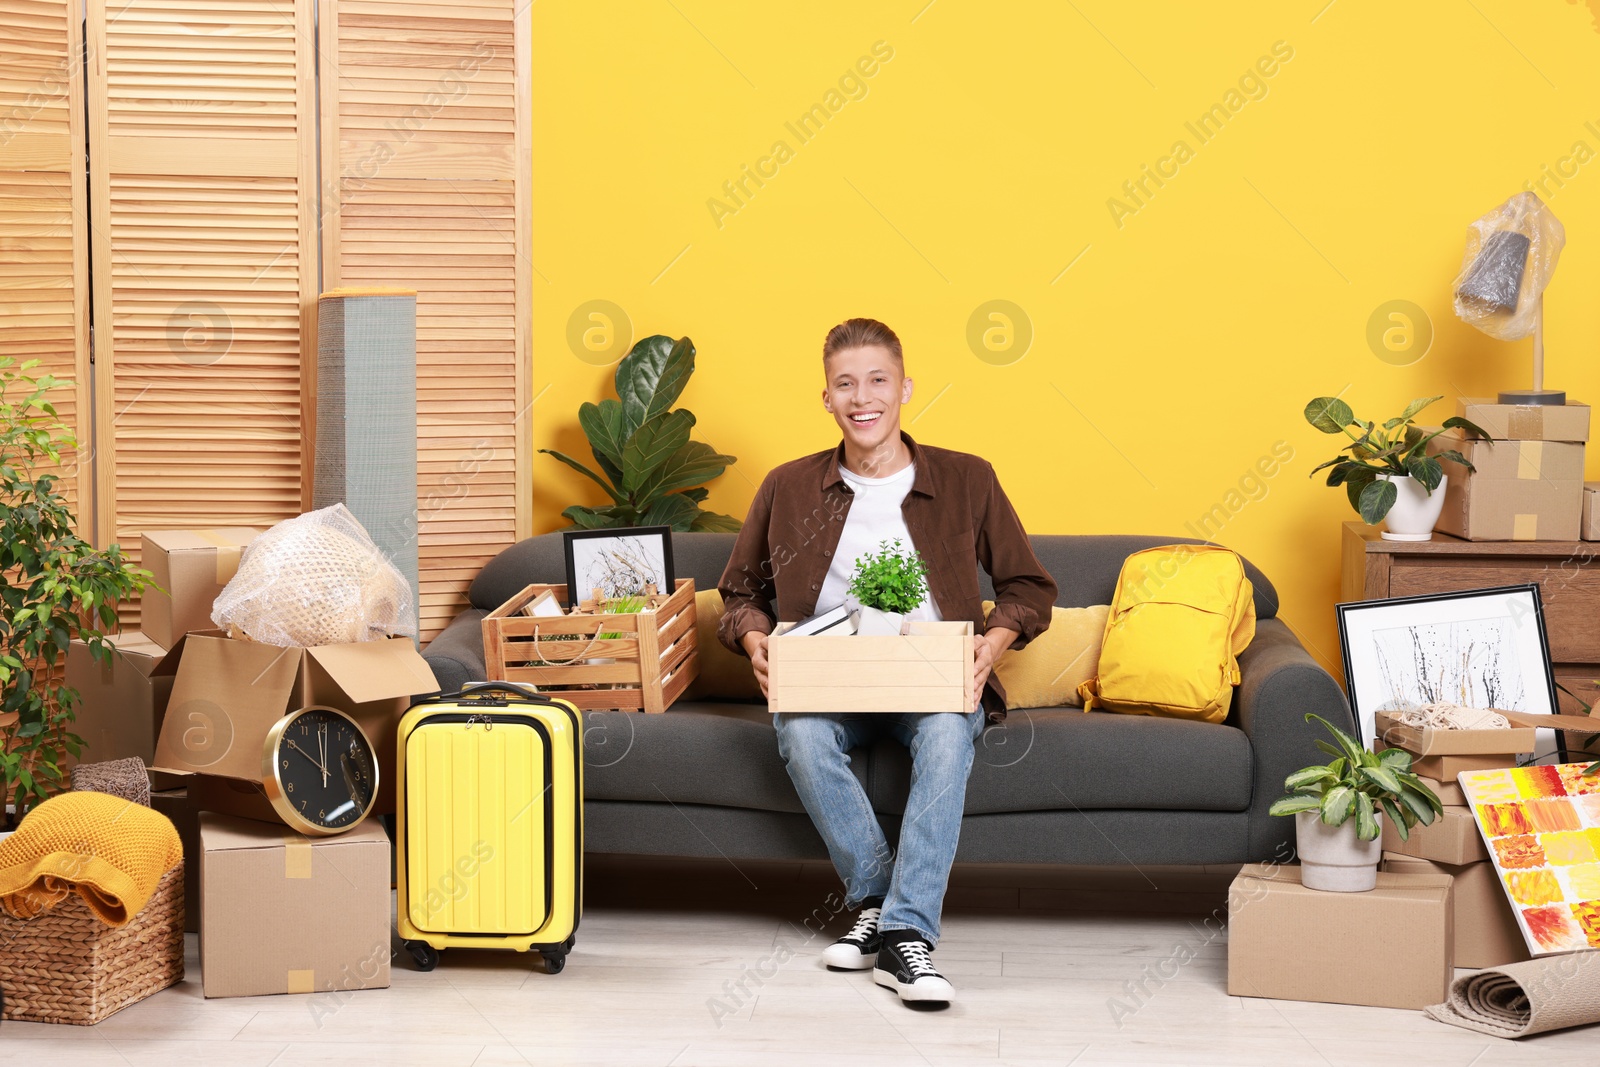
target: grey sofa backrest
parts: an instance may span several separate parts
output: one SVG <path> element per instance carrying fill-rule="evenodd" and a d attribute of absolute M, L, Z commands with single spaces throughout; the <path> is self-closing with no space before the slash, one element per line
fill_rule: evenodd
<path fill-rule="evenodd" d="M 1058 607 L 1080 607 L 1110 602 L 1122 564 L 1128 555 L 1149 547 L 1179 543 L 1200 544 L 1196 539 L 1138 535 L 1033 535 L 1030 539 L 1041 562 L 1058 583 Z M 561 534 L 553 533 L 531 537 L 504 550 L 484 567 L 469 589 L 472 606 L 488 610 L 504 603 L 529 583 L 559 584 L 565 582 L 565 564 Z M 737 535 L 730 533 L 674 533 L 672 541 L 676 577 L 693 579 L 697 589 L 714 588 L 721 576 Z M 1246 559 L 1245 569 L 1253 585 L 1258 619 L 1276 616 L 1278 599 L 1270 580 Z M 980 583 L 985 599 L 993 598 L 992 584 L 980 572 Z"/>

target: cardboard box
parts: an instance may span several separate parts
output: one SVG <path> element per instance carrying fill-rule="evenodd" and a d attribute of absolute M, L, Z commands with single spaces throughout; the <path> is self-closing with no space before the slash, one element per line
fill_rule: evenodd
<path fill-rule="evenodd" d="M 1466 795 L 1456 780 L 1440 780 L 1419 775 L 1423 781 L 1440 799 L 1445 806 L 1467 806 Z"/>
<path fill-rule="evenodd" d="M 271 994 L 336 992 L 388 986 L 391 930 L 390 843 L 381 825 L 373 818 L 336 837 L 308 838 L 268 824 L 205 813 L 199 817 L 201 860 L 201 965 L 204 995 L 209 998 Z"/>
<path fill-rule="evenodd" d="M 1600 541 L 1600 513 L 1596 506 L 1600 501 L 1600 482 L 1585 482 L 1580 529 L 1580 539 L 1587 541 Z"/>
<path fill-rule="evenodd" d="M 1385 851 L 1438 862 L 1461 865 L 1487 860 L 1489 855 L 1470 807 L 1447 806 L 1431 825 L 1419 824 L 1410 828 L 1407 839 L 1402 841 L 1388 817 L 1382 819 L 1382 846 Z"/>
<path fill-rule="evenodd" d="M 1460 398 L 1457 403 L 1457 414 L 1483 429 L 1491 439 L 1521 441 L 1587 442 L 1589 433 L 1590 409 L 1586 404 L 1570 402 L 1563 406 L 1545 405 L 1502 405 L 1492 398 Z"/>
<path fill-rule="evenodd" d="M 1495 755 L 1444 755 L 1414 758 L 1411 771 L 1419 776 L 1453 782 L 1461 772 L 1504 768 L 1515 766 L 1519 760 L 1516 754 Z"/>
<path fill-rule="evenodd" d="M 436 692 L 439 685 L 409 638 L 302 648 L 286 648 L 228 638 L 214 632 L 188 634 L 155 753 L 155 765 L 158 770 L 222 777 L 248 783 L 261 782 L 264 743 L 270 727 L 288 712 L 312 705 L 326 705 L 348 713 L 358 722 L 374 746 L 382 768 L 392 766 L 398 721 L 414 696 Z M 393 775 L 381 774 L 373 815 L 394 812 Z M 200 801 L 196 783 L 190 783 L 191 798 Z"/>
<path fill-rule="evenodd" d="M 1378 873 L 1376 888 L 1359 894 L 1310 890 L 1301 885 L 1299 866 L 1248 863 L 1229 888 L 1228 995 L 1416 1009 L 1443 1002 L 1453 972 L 1451 877 L 1441 874 Z"/>
<path fill-rule="evenodd" d="M 1446 755 L 1491 755 L 1529 753 L 1534 751 L 1536 743 L 1536 729 L 1529 727 L 1514 727 L 1499 729 L 1442 729 L 1410 727 L 1400 724 L 1398 716 L 1391 712 L 1377 712 L 1374 717 L 1378 734 L 1389 747 L 1399 747 L 1419 756 Z"/>
<path fill-rule="evenodd" d="M 1453 865 L 1385 852 L 1380 870 L 1403 874 L 1431 873 L 1451 875 L 1453 904 L 1453 954 L 1455 967 L 1478 968 L 1494 967 L 1529 960 L 1531 956 L 1493 864 L 1488 862 Z"/>
<path fill-rule="evenodd" d="M 859 713 L 972 712 L 979 701 L 972 682 L 974 628 L 970 621 L 949 622 L 911 621 L 905 635 L 823 635 L 783 638 L 780 626 L 768 644 L 769 682 L 769 711 L 776 713 L 822 712 Z"/>
<path fill-rule="evenodd" d="M 261 530 L 254 528 L 217 528 L 200 530 L 171 530 L 146 532 L 141 539 L 141 565 L 152 572 L 154 582 L 161 590 L 151 589 L 141 597 L 141 627 L 149 639 L 168 649 L 188 631 L 213 629 L 211 615 L 215 599 L 237 570 L 242 551 Z"/>
<path fill-rule="evenodd" d="M 1430 456 L 1451 448 L 1460 452 L 1477 468 L 1475 473 L 1448 461 L 1443 464 L 1448 477 L 1443 508 L 1435 529 L 1470 540 L 1578 540 L 1583 502 L 1584 444 L 1537 440 L 1469 441 L 1453 429 L 1432 440 L 1427 447 Z"/>
<path fill-rule="evenodd" d="M 199 932 L 200 900 L 200 854 L 198 812 L 190 801 L 185 787 L 151 793 L 151 807 L 171 820 L 179 835 L 185 860 L 185 932 Z"/>
<path fill-rule="evenodd" d="M 65 667 L 65 684 L 77 690 L 80 697 L 75 713 L 74 731 L 84 740 L 84 749 L 77 762 L 88 763 L 138 757 L 148 766 L 154 762 L 155 747 L 181 655 L 181 642 L 168 650 L 137 632 L 113 636 L 108 639 L 116 650 L 109 666 L 94 659 L 84 641 L 74 640 L 69 645 Z"/>

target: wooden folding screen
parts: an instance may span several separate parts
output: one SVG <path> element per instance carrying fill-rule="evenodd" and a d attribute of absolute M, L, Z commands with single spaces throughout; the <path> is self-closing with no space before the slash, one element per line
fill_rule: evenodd
<path fill-rule="evenodd" d="M 487 559 L 530 530 L 529 436 L 530 154 L 528 106 L 531 39 L 526 0 L 320 0 L 324 286 L 398 285 L 418 290 L 419 503 L 422 629 L 426 637 L 443 627 L 465 602 L 465 589 Z M 316 367 L 308 357 L 307 381 Z"/>
<path fill-rule="evenodd" d="M 318 290 L 314 0 L 93 0 L 88 4 L 90 197 L 94 234 L 99 536 L 137 552 L 139 535 L 148 528 L 270 524 L 301 511 L 301 353 L 314 350 L 315 297 Z"/>
<path fill-rule="evenodd" d="M 49 396 L 60 418 L 84 443 L 80 452 L 65 455 L 58 485 L 77 514 L 84 537 L 93 537 L 93 497 L 89 469 L 88 419 L 91 391 L 89 354 L 88 279 L 89 233 L 85 177 L 82 25 L 73 0 L 8 0 L 0 9 L 0 355 L 41 362 L 32 375 L 52 374 L 65 382 Z"/>

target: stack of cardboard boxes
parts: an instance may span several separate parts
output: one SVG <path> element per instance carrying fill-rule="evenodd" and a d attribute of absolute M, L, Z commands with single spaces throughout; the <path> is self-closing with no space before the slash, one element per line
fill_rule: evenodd
<path fill-rule="evenodd" d="M 68 656 L 68 682 L 80 690 L 79 731 L 87 743 L 84 762 L 139 756 L 151 767 L 155 807 L 172 818 L 182 835 L 192 883 L 187 887 L 189 929 L 201 933 L 202 980 L 206 997 L 313 992 L 339 1005 L 346 991 L 389 986 L 391 856 L 388 836 L 375 818 L 338 836 L 310 838 L 288 829 L 273 811 L 261 785 L 266 733 L 281 716 L 311 704 L 333 706 L 357 719 L 386 767 L 396 746 L 396 727 L 412 696 L 437 691 L 437 682 L 409 638 L 306 648 L 285 648 L 232 638 L 211 628 L 211 608 L 256 530 L 162 531 L 144 537 L 143 561 L 167 595 L 150 590 L 142 602 L 144 633 L 115 640 L 121 654 L 103 668 L 77 643 Z M 382 772 L 374 816 L 394 812 L 393 783 Z"/>
<path fill-rule="evenodd" d="M 1589 431 L 1589 406 L 1576 403 L 1559 406 L 1507 405 L 1480 398 L 1458 400 L 1458 414 L 1485 430 L 1490 440 L 1470 439 L 1457 428 L 1447 431 L 1428 444 L 1430 456 L 1454 449 L 1474 464 L 1475 472 L 1447 461 L 1445 500 L 1435 529 L 1469 540 L 1579 540 L 1585 508 L 1584 447 Z"/>
<path fill-rule="evenodd" d="M 1427 873 L 1449 875 L 1453 889 L 1453 953 L 1456 966 L 1475 968 L 1498 966 L 1531 958 L 1485 845 L 1473 813 L 1456 779 L 1461 772 L 1517 765 L 1519 754 L 1534 751 L 1537 731 L 1531 727 L 1485 730 L 1442 730 L 1401 727 L 1390 714 L 1376 715 L 1378 734 L 1385 746 L 1402 748 L 1413 754 L 1413 769 L 1445 804 L 1443 814 L 1430 825 L 1413 827 L 1403 842 L 1388 821 L 1384 821 L 1382 871 L 1397 873 Z"/>

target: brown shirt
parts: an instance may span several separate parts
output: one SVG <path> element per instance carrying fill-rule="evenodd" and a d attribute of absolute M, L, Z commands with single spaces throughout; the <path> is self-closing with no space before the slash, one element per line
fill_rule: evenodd
<path fill-rule="evenodd" d="M 1020 635 L 1011 647 L 1020 648 L 1047 629 L 1058 589 L 1035 555 L 1021 523 L 988 461 L 969 454 L 918 444 L 902 432 L 917 469 L 901 510 L 913 543 L 927 567 L 929 590 L 944 620 L 970 620 L 979 634 L 990 625 L 1016 630 Z M 787 463 L 772 471 L 759 488 L 719 586 L 726 607 L 718 637 L 729 648 L 743 655 L 742 637 L 748 632 L 771 633 L 776 621 L 800 621 L 813 613 L 854 496 L 839 470 L 844 457 L 842 445 Z M 992 719 L 1004 718 L 1004 690 L 992 671 L 982 700 Z M 986 623 L 982 612 L 978 565 L 990 575 L 997 601 Z"/>

